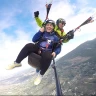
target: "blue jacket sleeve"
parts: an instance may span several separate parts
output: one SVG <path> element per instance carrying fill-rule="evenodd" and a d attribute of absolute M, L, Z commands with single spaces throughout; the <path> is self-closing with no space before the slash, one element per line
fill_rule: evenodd
<path fill-rule="evenodd" d="M 54 51 L 56 54 L 57 56 L 61 51 L 61 45 L 57 47 L 54 49 Z"/>
<path fill-rule="evenodd" d="M 55 47 L 54 51 L 56 54 L 57 56 L 61 51 L 61 43 L 59 46 Z M 54 41 L 57 41 L 58 43 L 59 39 L 55 34 L 55 38 Z"/>
<path fill-rule="evenodd" d="M 39 41 L 39 40 L 43 34 L 43 32 L 39 31 L 33 36 L 32 41 L 35 42 Z"/>

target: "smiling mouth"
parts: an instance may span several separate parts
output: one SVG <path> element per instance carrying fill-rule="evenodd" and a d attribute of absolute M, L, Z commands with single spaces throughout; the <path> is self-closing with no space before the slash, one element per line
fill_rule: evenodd
<path fill-rule="evenodd" d="M 51 28 L 47 28 L 47 30 L 53 30 Z"/>
<path fill-rule="evenodd" d="M 51 28 L 47 28 L 46 30 L 51 30 L 49 31 L 53 30 Z"/>

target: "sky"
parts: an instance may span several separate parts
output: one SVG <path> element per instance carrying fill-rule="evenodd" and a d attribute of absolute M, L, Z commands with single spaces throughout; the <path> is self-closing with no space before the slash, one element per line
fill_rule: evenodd
<path fill-rule="evenodd" d="M 35 11 L 39 11 L 39 16 L 42 21 L 44 21 L 46 16 L 46 9 L 45 4 L 46 6 L 46 0 L 0 0 L 0 55 L 0 75 L 2 79 L 4 76 L 8 76 L 12 74 L 12 73 L 16 73 L 18 71 L 25 70 L 29 68 L 31 68 L 32 67 L 28 65 L 28 58 L 24 59 L 21 63 L 22 63 L 22 67 L 14 69 L 15 70 L 5 70 L 5 67 L 9 64 L 13 63 L 15 60 L 18 54 L 25 44 L 32 42 L 32 38 L 33 36 L 40 28 L 38 27 L 34 18 L 34 13 Z M 64 28 L 64 29 L 66 33 L 71 30 L 75 28 L 79 25 L 89 17 L 96 13 L 96 0 L 53 0 L 51 8 L 49 15 L 49 19 L 51 19 L 55 21 L 59 18 L 64 18 L 66 21 L 66 25 Z M 71 40 L 67 43 L 63 44 L 61 53 L 58 55 L 56 59 L 57 59 L 63 56 L 81 44 L 87 41 L 87 40 L 91 40 L 95 38 L 96 38 L 96 22 L 94 22 L 80 28 L 80 30 L 75 32 L 75 34 L 74 39 Z M 35 70 L 34 68 L 31 70 Z"/>

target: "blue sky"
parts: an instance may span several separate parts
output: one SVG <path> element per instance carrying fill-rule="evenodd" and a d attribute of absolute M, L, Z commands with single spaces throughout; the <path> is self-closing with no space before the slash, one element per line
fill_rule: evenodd
<path fill-rule="evenodd" d="M 3 71 L 4 75 L 9 72 L 9 74 L 12 73 L 16 72 L 18 69 L 19 71 L 30 67 L 27 63 L 27 57 L 26 59 L 22 61 L 22 68 L 13 69 L 16 71 L 9 71 L 11 72 L 4 70 L 5 66 L 13 62 L 16 58 L 19 52 L 23 46 L 27 43 L 31 42 L 33 36 L 39 29 L 39 28 L 36 23 L 34 17 L 34 11 L 37 11 L 37 9 L 40 13 L 40 17 L 44 22 L 44 20 L 46 16 L 46 10 L 45 3 L 46 5 L 46 0 L 0 0 L 0 41 L 0 54 L 1 52 L 0 59 L 0 65 L 1 63 L 0 71 L 1 76 Z M 66 33 L 70 30 L 77 27 L 80 24 L 90 16 L 94 13 L 96 13 L 96 0 L 53 0 L 53 4 L 50 11 L 49 15 L 49 19 L 53 19 L 55 21 L 59 18 L 64 18 L 66 21 L 66 25 L 64 28 L 64 29 Z M 74 39 L 67 43 L 62 45 L 62 52 L 58 55 L 57 59 L 58 58 L 64 55 L 72 50 L 78 46 L 82 43 L 88 40 L 92 40 L 92 39 L 96 38 L 96 30 L 95 25 L 96 27 L 96 22 L 93 22 L 93 23 L 86 25 L 82 27 L 80 32 L 76 31 Z"/>

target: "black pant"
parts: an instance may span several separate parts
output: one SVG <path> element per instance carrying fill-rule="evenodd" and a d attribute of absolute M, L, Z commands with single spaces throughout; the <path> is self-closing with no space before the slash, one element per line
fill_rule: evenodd
<path fill-rule="evenodd" d="M 22 49 L 17 57 L 16 62 L 19 63 L 30 54 L 33 52 L 34 53 L 38 54 L 38 50 L 39 50 L 38 46 L 32 43 L 29 43 L 25 45 Z M 47 51 L 43 52 L 41 54 L 41 63 L 40 61 L 41 65 L 41 69 L 40 67 L 41 71 L 40 74 L 43 75 L 44 75 L 44 74 L 47 70 L 50 65 L 51 61 L 52 61 L 52 57 L 51 52 Z"/>

